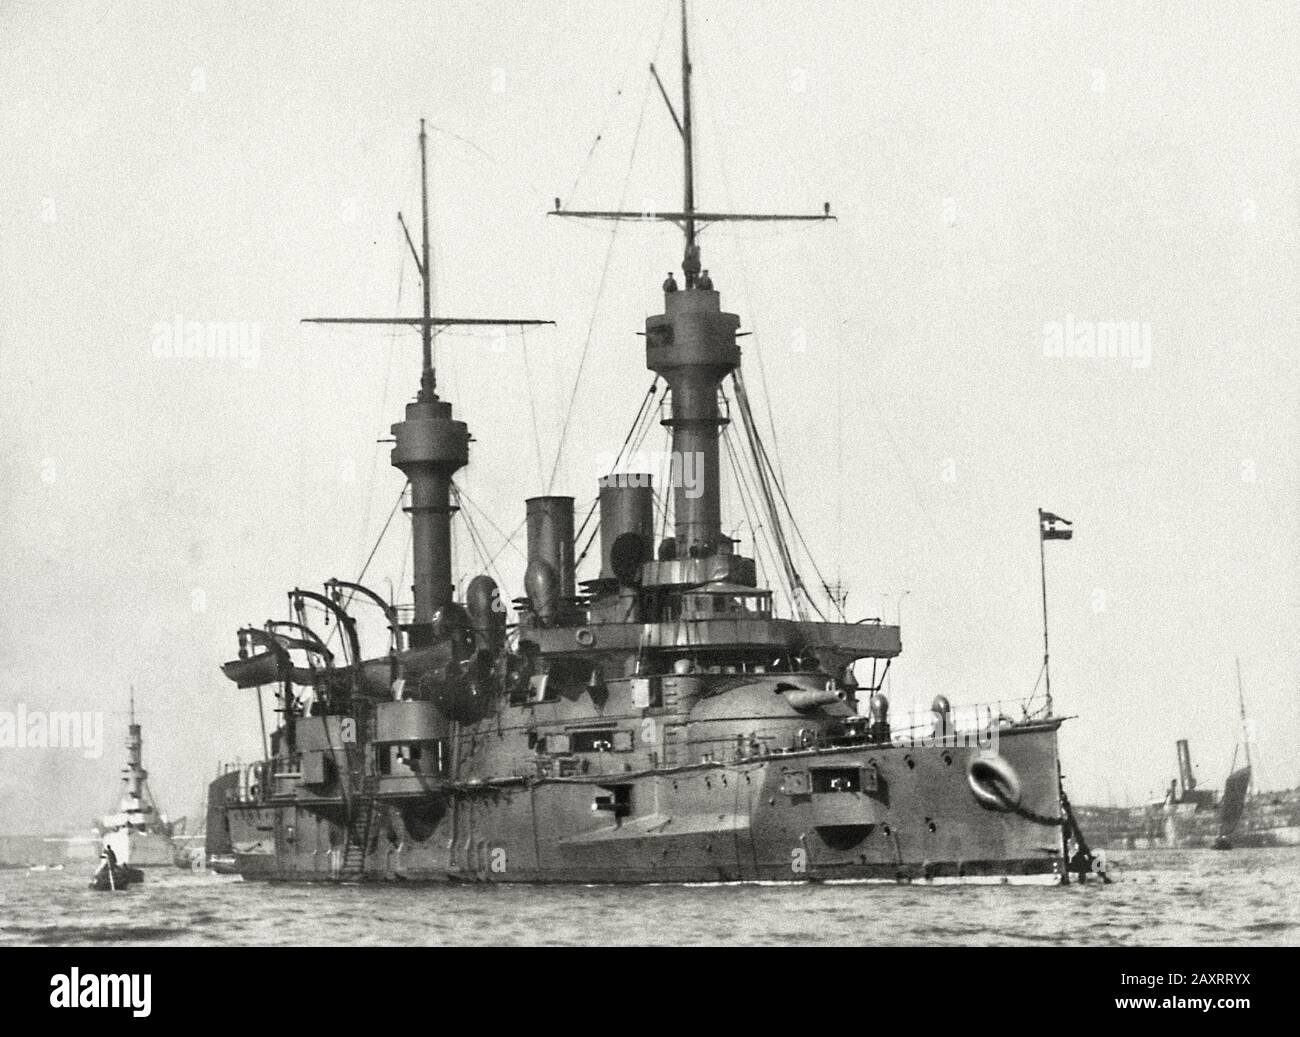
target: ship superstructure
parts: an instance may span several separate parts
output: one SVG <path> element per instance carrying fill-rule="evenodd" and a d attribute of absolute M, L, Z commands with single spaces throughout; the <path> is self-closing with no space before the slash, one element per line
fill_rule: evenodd
<path fill-rule="evenodd" d="M 775 556 L 797 594 L 787 616 L 722 521 L 720 436 L 735 406 L 776 534 L 784 492 L 764 451 L 743 387 L 740 316 L 727 311 L 702 263 L 698 235 L 705 225 L 726 220 L 827 219 L 829 215 L 726 214 L 695 207 L 690 51 L 683 3 L 681 114 L 658 85 L 684 143 L 684 196 L 681 211 L 651 214 L 554 209 L 560 217 L 670 220 L 684 231 L 682 278 L 664 281 L 663 310 L 644 320 L 644 362 L 666 388 L 673 458 L 696 475 L 657 489 L 650 473 L 614 472 L 600 481 L 598 505 L 583 526 L 600 547 L 598 576 L 578 582 L 574 497 L 548 494 L 524 501 L 528 561 L 512 618 L 501 586 L 487 573 L 473 577 L 460 601 L 454 591 L 450 525 L 459 499 L 453 476 L 469 462 L 469 429 L 437 391 L 430 339 L 449 324 L 534 322 L 433 316 L 430 309 L 427 174 L 421 249 L 406 235 L 425 285 L 423 315 L 409 318 L 316 318 L 341 323 L 407 324 L 422 331 L 423 367 L 419 392 L 393 431 L 392 464 L 408 479 L 413 563 L 412 607 L 404 610 L 356 581 L 290 591 L 290 619 L 239 630 L 239 655 L 222 669 L 240 688 L 276 687 L 279 719 L 265 760 L 221 775 L 210 787 L 207 848 L 250 878 L 332 881 L 365 880 L 599 882 L 1067 877 L 1071 851 L 1056 754 L 1059 718 L 1049 712 L 954 711 L 941 696 L 919 728 L 891 723 L 883 676 L 902 649 L 897 625 L 818 613 L 779 534 Z M 365 657 L 351 610 L 356 604 L 379 608 L 391 631 L 386 651 Z M 332 648 L 316 617 L 332 623 L 340 644 Z"/>

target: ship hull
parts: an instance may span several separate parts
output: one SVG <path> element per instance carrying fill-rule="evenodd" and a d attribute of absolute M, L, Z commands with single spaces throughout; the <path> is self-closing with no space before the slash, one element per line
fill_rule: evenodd
<path fill-rule="evenodd" d="M 353 881 L 583 883 L 793 882 L 843 880 L 1059 880 L 1063 867 L 1056 732 L 1058 721 L 1004 729 L 996 751 L 1016 773 L 1020 789 L 1015 809 L 989 807 L 976 799 L 967 773 L 970 762 L 989 753 L 977 746 L 868 745 L 797 752 L 634 773 L 596 773 L 552 779 L 491 781 L 376 802 L 359 826 L 355 809 L 335 801 L 230 803 L 225 810 L 230 849 L 244 878 L 277 881 Z"/>
<path fill-rule="evenodd" d="M 119 863 L 136 867 L 152 867 L 173 866 L 175 851 L 171 838 L 163 834 L 120 831 L 113 831 L 102 835 L 102 844 L 106 847 L 111 847 Z"/>

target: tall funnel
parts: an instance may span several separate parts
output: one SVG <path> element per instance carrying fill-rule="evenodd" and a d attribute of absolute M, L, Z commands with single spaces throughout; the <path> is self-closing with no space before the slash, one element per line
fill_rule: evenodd
<path fill-rule="evenodd" d="M 599 494 L 601 551 L 601 579 L 612 579 L 618 575 L 612 557 L 615 543 L 621 537 L 629 535 L 640 538 L 642 560 L 647 561 L 654 556 L 654 525 L 652 476 L 644 473 L 625 474 L 617 473 L 603 479 Z"/>
<path fill-rule="evenodd" d="M 664 422 L 672 430 L 674 515 L 677 558 L 706 557 L 718 553 L 722 538 L 720 504 L 719 433 L 726 420 L 719 414 L 718 386 L 740 363 L 740 351 L 735 338 L 740 323 L 737 315 L 720 311 L 719 293 L 709 288 L 665 292 L 665 313 L 646 318 L 647 367 L 664 378 L 671 388 L 671 417 Z"/>
<path fill-rule="evenodd" d="M 542 496 L 526 499 L 527 553 L 529 568 L 534 569 L 534 563 L 542 562 L 549 566 L 555 579 L 555 592 L 562 598 L 573 597 L 575 590 L 574 533 L 574 498 L 559 496 Z"/>
<path fill-rule="evenodd" d="M 410 506 L 405 509 L 411 516 L 413 569 L 414 621 L 417 625 L 431 623 L 434 613 L 452 601 L 450 518 L 454 510 L 450 502 L 450 487 L 452 474 L 467 463 L 469 435 L 466 423 L 452 419 L 452 405 L 434 395 L 421 392 L 421 397 L 407 405 L 405 420 L 390 427 L 397 441 L 391 453 L 391 463 L 405 474 L 411 485 Z"/>

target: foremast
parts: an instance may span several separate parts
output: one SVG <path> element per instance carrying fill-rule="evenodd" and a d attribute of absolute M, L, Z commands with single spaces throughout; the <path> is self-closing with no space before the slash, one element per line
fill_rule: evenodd
<path fill-rule="evenodd" d="M 451 518 L 456 509 L 452 502 L 452 476 L 468 463 L 469 430 L 467 424 L 454 418 L 451 403 L 438 397 L 432 344 L 437 331 L 452 326 L 526 326 L 554 323 L 535 319 L 443 317 L 431 313 L 432 275 L 430 256 L 426 122 L 421 118 L 419 140 L 421 167 L 421 248 L 417 251 L 401 212 L 397 215 L 422 282 L 422 315 L 418 317 L 372 318 L 363 317 L 305 318 L 306 323 L 416 326 L 421 331 L 422 363 L 420 386 L 415 399 L 406 405 L 404 420 L 390 426 L 395 440 L 389 462 L 406 476 L 411 489 L 406 509 L 412 527 L 413 616 L 407 632 L 411 647 L 432 644 L 437 626 L 453 603 Z"/>

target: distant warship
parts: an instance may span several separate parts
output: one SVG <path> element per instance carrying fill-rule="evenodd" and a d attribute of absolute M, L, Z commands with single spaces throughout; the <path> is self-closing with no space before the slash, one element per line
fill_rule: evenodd
<path fill-rule="evenodd" d="M 142 728 L 136 721 L 132 690 L 126 741 L 127 761 L 123 771 L 121 790 L 117 811 L 102 818 L 96 826 L 102 847 L 111 848 L 119 865 L 133 867 L 172 865 L 174 856 L 173 835 L 175 826 L 166 816 L 160 813 L 148 784 L 148 773 L 142 765 Z"/>
<path fill-rule="evenodd" d="M 681 272 L 663 283 L 663 311 L 644 320 L 645 364 L 657 376 L 674 458 L 699 478 L 669 477 L 669 492 L 658 494 L 651 474 L 612 471 L 576 536 L 574 498 L 547 495 L 524 501 L 527 565 L 513 623 L 496 579 L 477 574 L 456 600 L 450 526 L 461 498 L 453 476 L 469 462 L 469 429 L 437 391 L 431 338 L 448 325 L 544 322 L 434 316 L 431 312 L 426 137 L 421 123 L 422 246 L 406 237 L 423 282 L 423 316 L 312 318 L 321 322 L 404 325 L 421 331 L 423 368 L 419 392 L 393 428 L 391 462 L 408 480 L 413 603 L 395 604 L 361 583 L 334 579 L 289 593 L 290 617 L 238 631 L 239 654 L 221 669 L 241 689 L 275 687 L 278 718 L 264 761 L 228 769 L 209 786 L 207 852 L 249 879 L 308 881 L 642 882 L 984 879 L 1064 880 L 1090 863 L 1061 791 L 1057 736 L 1062 719 L 1048 707 L 1009 718 L 994 709 L 960 715 L 941 696 L 919 726 L 891 723 L 883 676 L 901 649 L 899 628 L 875 619 L 849 621 L 830 600 L 824 612 L 800 580 L 785 532 L 794 516 L 752 416 L 741 372 L 740 317 L 725 310 L 701 259 L 697 232 L 717 221 L 832 218 L 708 212 L 695 207 L 690 57 L 683 3 L 680 114 L 651 67 L 684 145 L 684 201 L 680 211 L 659 213 L 569 211 L 556 201 L 555 215 L 602 219 L 655 219 L 675 223 L 686 237 Z M 720 439 L 736 412 L 755 502 L 775 543 L 773 567 L 794 593 L 785 614 L 722 523 Z M 364 655 L 352 605 L 378 608 L 391 631 L 386 652 Z M 577 580 L 582 535 L 599 542 L 599 574 Z M 653 421 L 653 388 L 632 427 Z"/>

